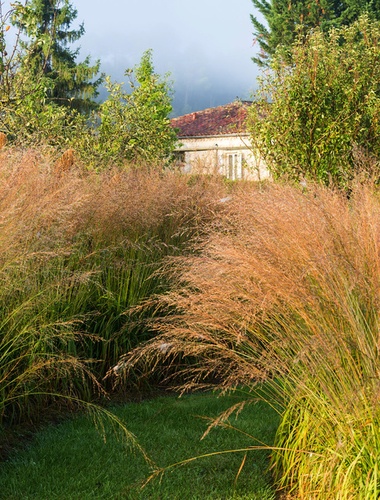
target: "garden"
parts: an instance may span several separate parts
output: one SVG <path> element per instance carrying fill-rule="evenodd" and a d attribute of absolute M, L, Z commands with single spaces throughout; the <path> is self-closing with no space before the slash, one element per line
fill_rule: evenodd
<path fill-rule="evenodd" d="M 262 33 L 261 48 L 269 54 L 247 121 L 252 150 L 266 162 L 272 180 L 231 182 L 219 176 L 184 174 L 174 160 L 178 138 L 170 122 L 172 86 L 154 72 L 151 49 L 144 53 L 139 66 L 125 71 L 131 89 L 98 74 L 100 62 L 76 64 L 77 52 L 69 50 L 68 43 L 79 39 L 84 29 L 68 31 L 77 14 L 68 0 L 17 2 L 5 16 L 0 8 L 0 455 L 1 499 L 129 498 L 375 500 L 380 496 L 380 370 L 379 366 L 380 270 L 380 97 L 380 27 L 373 10 L 344 22 L 346 10 L 331 24 L 330 10 L 312 11 L 324 21 L 304 31 L 303 19 L 290 44 L 278 46 L 261 24 L 253 24 Z M 11 25 L 19 30 L 14 51 L 7 53 L 5 40 Z M 275 13 L 268 3 L 253 2 L 264 10 L 275 32 Z M 109 95 L 101 104 L 94 100 L 102 80 Z M 295 15 L 291 3 L 286 16 Z"/>
<path fill-rule="evenodd" d="M 88 457 L 90 470 L 97 460 L 93 446 L 101 458 L 117 436 L 120 448 L 115 472 L 103 462 L 102 488 L 115 487 L 108 475 L 116 474 L 120 496 L 131 483 L 148 481 L 146 492 L 157 492 L 168 483 L 169 498 L 171 486 L 185 480 L 187 466 L 199 468 L 200 498 L 256 498 L 273 497 L 275 489 L 303 498 L 376 498 L 378 490 L 379 422 L 378 352 L 380 201 L 377 186 L 369 181 L 352 183 L 351 193 L 312 183 L 306 188 L 273 182 L 228 184 L 220 178 L 187 175 L 141 168 L 94 173 L 75 166 L 63 175 L 46 151 L 5 148 L 1 154 L 1 374 L 0 379 L 1 437 L 7 460 L 2 465 L 5 498 L 54 498 L 54 487 L 43 478 L 56 474 L 52 467 L 66 470 L 65 452 L 76 468 Z M 95 498 L 94 475 L 74 481 L 73 488 L 84 487 L 69 495 Z M 130 480 L 116 472 L 134 460 L 146 462 Z M 16 439 L 32 423 L 41 430 L 30 439 Z M 37 471 L 26 474 L 25 490 L 20 478 L 27 463 Z M 124 452 L 127 444 L 134 450 L 132 456 Z M 13 432 L 14 447 L 6 444 Z M 258 478 L 251 475 L 259 467 Z M 179 400 L 172 393 L 184 394 Z M 39 483 L 48 490 L 36 489 Z"/>

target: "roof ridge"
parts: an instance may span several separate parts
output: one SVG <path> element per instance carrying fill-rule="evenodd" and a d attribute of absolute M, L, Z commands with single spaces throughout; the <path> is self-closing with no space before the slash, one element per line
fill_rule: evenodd
<path fill-rule="evenodd" d="M 221 108 L 226 108 L 226 107 L 240 104 L 241 105 L 250 105 L 254 102 L 253 101 L 247 100 L 236 100 L 229 103 L 223 104 L 224 105 L 213 106 L 199 110 L 196 110 L 177 117 L 174 117 L 170 120 L 176 120 L 174 119 L 182 118 L 193 115 L 193 114 L 202 113 L 206 112 L 210 110 L 215 110 Z"/>
<path fill-rule="evenodd" d="M 247 115 L 247 107 L 253 102 L 249 101 L 234 101 L 230 103 L 197 111 L 171 119 L 172 126 L 179 129 L 179 137 L 188 137 L 218 135 L 217 136 L 229 134 L 245 132 L 245 123 Z"/>

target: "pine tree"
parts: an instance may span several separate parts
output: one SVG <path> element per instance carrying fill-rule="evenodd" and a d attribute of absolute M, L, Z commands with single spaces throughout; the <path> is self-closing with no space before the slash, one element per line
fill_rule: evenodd
<path fill-rule="evenodd" d="M 71 27 L 77 16 L 77 11 L 71 4 L 69 0 L 32 0 L 24 4 L 16 4 L 13 17 L 13 22 L 27 37 L 26 41 L 21 42 L 22 49 L 21 66 L 20 70 L 28 73 L 32 79 L 46 78 L 50 81 L 48 96 L 49 100 L 54 103 L 71 107 L 85 112 L 94 107 L 94 98 L 97 94 L 97 89 L 103 79 L 96 76 L 99 74 L 100 61 L 91 66 L 89 56 L 83 62 L 77 63 L 80 48 L 73 50 L 68 46 L 78 41 L 85 32 L 83 23 L 76 29 Z"/>
<path fill-rule="evenodd" d="M 256 16 L 251 15 L 255 39 L 259 45 L 260 49 L 259 55 L 252 60 L 260 66 L 266 66 L 268 61 L 280 46 L 290 53 L 290 47 L 298 35 L 306 34 L 310 29 L 318 27 L 325 31 L 331 28 L 350 24 L 359 18 L 361 14 L 366 13 L 373 19 L 380 20 L 380 0 L 256 0 L 252 0 L 254 7 L 265 18 L 265 25 Z"/>

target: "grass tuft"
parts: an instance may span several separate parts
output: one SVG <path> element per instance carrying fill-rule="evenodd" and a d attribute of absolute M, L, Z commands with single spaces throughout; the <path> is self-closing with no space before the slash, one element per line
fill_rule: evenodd
<path fill-rule="evenodd" d="M 160 335 L 120 360 L 118 364 L 118 376 L 142 362 L 149 367 L 162 367 L 188 359 L 198 361 L 184 366 L 177 381 L 182 391 L 212 385 L 225 390 L 245 384 L 253 391 L 259 382 L 266 380 L 270 398 L 280 405 L 282 416 L 272 455 L 273 472 L 278 488 L 290 493 L 296 498 L 326 499 L 377 498 L 380 487 L 377 464 L 380 456 L 379 411 L 380 225 L 380 200 L 377 188 L 369 183 L 355 185 L 349 200 L 345 194 L 318 186 L 310 186 L 303 191 L 295 187 L 274 184 L 235 193 L 215 229 L 190 256 L 179 257 L 173 265 L 172 289 L 158 300 L 165 315 L 154 323 Z"/>
<path fill-rule="evenodd" d="M 150 295 L 166 289 L 167 283 L 156 273 L 168 256 L 186 251 L 189 240 L 204 230 L 205 225 L 221 207 L 218 201 L 226 191 L 222 183 L 215 179 L 191 181 L 177 173 L 145 168 L 109 171 L 98 173 L 87 171 L 75 164 L 71 150 L 65 158 L 73 164 L 63 170 L 55 167 L 54 151 L 9 149 L 0 152 L 0 302 L 2 306 L 0 312 L 0 419 L 15 420 L 36 416 L 49 401 L 48 392 L 55 399 L 58 394 L 90 401 L 103 391 L 103 377 L 122 355 L 153 334 L 142 328 L 140 315 L 130 315 L 128 310 Z M 131 376 L 128 385 L 143 383 Z"/>

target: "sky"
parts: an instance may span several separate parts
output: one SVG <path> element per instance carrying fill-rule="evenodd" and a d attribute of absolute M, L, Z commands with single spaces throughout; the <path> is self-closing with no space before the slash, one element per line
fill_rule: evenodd
<path fill-rule="evenodd" d="M 92 60 L 101 59 L 101 70 L 119 82 L 126 81 L 125 70 L 138 64 L 144 51 L 148 49 L 153 49 L 153 61 L 156 72 L 162 75 L 169 73 L 174 89 L 173 108 L 176 116 L 210 107 L 228 103 L 238 98 L 250 99 L 256 86 L 256 79 L 259 71 L 251 59 L 256 53 L 257 48 L 253 43 L 253 28 L 249 15 L 255 12 L 251 0 L 73 0 L 72 4 L 78 11 L 77 22 L 83 22 L 86 32 L 80 40 L 81 52 L 78 60 L 90 54 Z"/>
<path fill-rule="evenodd" d="M 259 71 L 251 58 L 256 55 L 258 48 L 253 42 L 253 28 L 249 14 L 257 15 L 251 0 L 70 0 L 72 6 L 77 9 L 77 18 L 72 27 L 77 28 L 83 21 L 86 33 L 79 40 L 80 52 L 77 63 L 89 55 L 94 62 L 100 58 L 102 71 L 118 82 L 126 82 L 125 70 L 139 64 L 141 57 L 146 50 L 152 49 L 155 72 L 161 75 L 168 74 L 174 90 L 173 100 L 174 116 L 228 103 L 237 99 L 250 99 L 257 86 L 256 81 Z M 0 0 L 5 13 L 9 8 L 10 0 Z M 105 89 L 100 94 L 100 98 L 106 98 Z M 130 90 L 127 83 L 125 89 Z"/>

